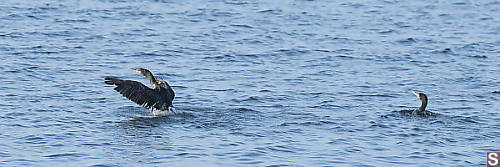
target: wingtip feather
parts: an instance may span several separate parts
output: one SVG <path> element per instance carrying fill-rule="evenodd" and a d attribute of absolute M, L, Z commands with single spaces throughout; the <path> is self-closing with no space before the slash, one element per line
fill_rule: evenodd
<path fill-rule="evenodd" d="M 104 82 L 107 84 L 112 85 L 118 85 L 122 82 L 120 81 L 122 80 L 114 78 L 106 77 Z"/>

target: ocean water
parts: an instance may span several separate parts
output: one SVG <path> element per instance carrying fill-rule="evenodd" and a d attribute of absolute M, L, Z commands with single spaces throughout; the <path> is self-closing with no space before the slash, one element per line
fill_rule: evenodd
<path fill-rule="evenodd" d="M 485 166 L 485 151 L 500 149 L 500 86 L 500 2 L 493 0 L 465 1 L 363 1 L 295 0 L 272 1 L 220 0 L 200 1 L 153 0 L 29 1 L 3 0 L 0 4 L 0 107 L 0 166 L 468 166 Z M 105 77 L 110 76 L 139 81 L 149 86 L 148 80 L 128 69 L 137 67 L 149 68 L 156 76 L 169 82 L 176 93 L 174 104 L 177 115 L 156 117 L 114 91 L 112 86 L 103 83 Z M 428 111 L 440 114 L 435 117 L 415 117 L 399 115 L 395 111 L 419 108 L 420 102 L 410 91 L 425 92 L 429 98 Z"/>

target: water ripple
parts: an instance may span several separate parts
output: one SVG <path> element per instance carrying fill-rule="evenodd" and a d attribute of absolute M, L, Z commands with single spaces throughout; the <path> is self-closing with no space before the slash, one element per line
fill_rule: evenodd
<path fill-rule="evenodd" d="M 497 149 L 498 128 L 498 93 L 499 54 L 498 25 L 493 14 L 498 12 L 498 2 L 491 0 L 434 3 L 423 1 L 332 2 L 322 1 L 226 1 L 108 0 L 89 2 L 55 1 L 50 3 L 34 1 L 7 1 L 0 6 L 0 56 L 3 61 L 0 90 L 1 128 L 0 153 L 2 166 L 46 166 L 63 164 L 85 166 L 246 166 L 451 166 L 484 166 L 484 151 Z M 113 76 L 148 83 L 145 79 L 127 69 L 134 67 L 145 67 L 172 85 L 176 93 L 174 104 L 178 113 L 157 118 L 102 83 L 102 77 Z M 414 109 L 421 103 L 411 94 L 410 90 L 419 90 L 429 95 L 428 109 L 435 113 L 434 117 L 418 117 L 399 114 L 393 111 Z M 362 156 L 364 161 L 353 163 L 351 158 Z"/>

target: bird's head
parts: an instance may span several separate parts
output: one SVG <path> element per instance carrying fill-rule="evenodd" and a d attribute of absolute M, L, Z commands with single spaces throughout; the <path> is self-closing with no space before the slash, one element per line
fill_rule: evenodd
<path fill-rule="evenodd" d="M 130 69 L 142 75 L 147 77 L 148 76 L 152 76 L 152 74 L 149 70 L 142 68 L 132 68 Z"/>
<path fill-rule="evenodd" d="M 422 102 L 427 101 L 427 96 L 423 93 L 417 93 L 413 91 L 412 93 L 418 97 Z"/>
<path fill-rule="evenodd" d="M 426 107 L 428 102 L 428 98 L 427 97 L 424 93 L 420 93 L 412 92 L 414 94 L 421 100 L 422 104 L 419 110 L 422 111 L 424 111 Z"/>

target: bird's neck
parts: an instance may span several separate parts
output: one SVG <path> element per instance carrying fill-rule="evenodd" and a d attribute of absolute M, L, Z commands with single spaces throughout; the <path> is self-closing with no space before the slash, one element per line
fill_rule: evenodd
<path fill-rule="evenodd" d="M 427 98 L 423 98 L 425 99 L 422 99 L 422 103 L 419 109 L 419 111 L 422 111 L 420 112 L 425 111 L 427 104 L 428 101 Z"/>
<path fill-rule="evenodd" d="M 151 81 L 150 79 L 150 82 L 152 89 L 155 89 L 159 87 L 157 83 L 153 78 Z"/>
<path fill-rule="evenodd" d="M 158 85 L 156 77 L 155 77 L 151 74 L 149 73 L 144 76 L 147 77 L 150 81 L 150 82 L 152 89 L 155 89 L 159 87 L 159 85 Z"/>

